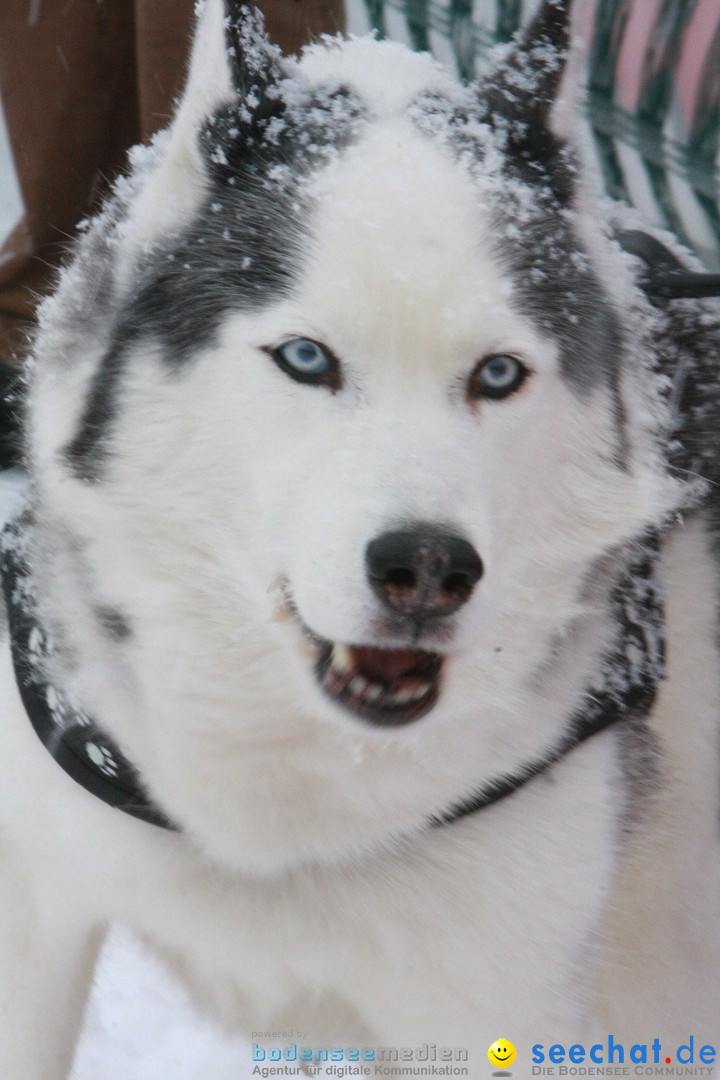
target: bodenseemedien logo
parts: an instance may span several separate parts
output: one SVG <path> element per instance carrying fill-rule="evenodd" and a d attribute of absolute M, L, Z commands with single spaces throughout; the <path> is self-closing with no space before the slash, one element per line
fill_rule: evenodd
<path fill-rule="evenodd" d="M 300 1046 L 294 1042 L 285 1046 L 265 1046 L 252 1042 L 253 1076 L 258 1076 L 265 1080 L 279 1076 L 314 1076 L 320 1074 L 343 1080 L 343 1078 L 377 1076 L 469 1077 L 468 1061 L 468 1050 L 463 1047 L 444 1047 L 431 1043 L 412 1048 L 387 1046 L 373 1047 L 348 1047 Z"/>
<path fill-rule="evenodd" d="M 531 1047 L 532 1076 L 553 1076 L 576 1077 L 601 1076 L 639 1076 L 650 1077 L 711 1076 L 717 1055 L 716 1047 L 693 1036 L 679 1046 L 663 1046 L 660 1039 L 656 1038 L 650 1043 L 636 1043 L 627 1047 L 610 1035 L 604 1043 L 596 1043 L 590 1046 L 576 1043 L 569 1046 L 559 1043 L 548 1045 L 537 1043 Z"/>

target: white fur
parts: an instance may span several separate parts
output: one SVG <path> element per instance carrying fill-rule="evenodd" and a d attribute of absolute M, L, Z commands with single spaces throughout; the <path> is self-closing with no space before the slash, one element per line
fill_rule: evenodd
<path fill-rule="evenodd" d="M 675 532 L 667 547 L 668 599 L 668 649 L 672 677 L 663 686 L 652 720 L 652 730 L 660 741 L 663 757 L 662 789 L 653 798 L 622 859 L 622 871 L 606 917 L 610 959 L 601 976 L 602 1016 L 609 1026 L 620 1032 L 647 1030 L 656 1023 L 658 993 L 662 994 L 667 1021 L 664 1030 L 668 1040 L 686 1041 L 690 1026 L 710 1032 L 717 1030 L 720 939 L 717 929 L 720 912 L 720 864 L 718 860 L 718 789 L 720 785 L 720 756 L 717 752 L 717 724 L 720 687 L 715 643 L 717 579 L 702 529 L 698 524 Z M 620 999 L 616 992 L 618 982 L 624 989 Z"/>
<path fill-rule="evenodd" d="M 680 503 L 680 491 L 664 477 L 653 442 L 660 409 L 648 379 L 643 331 L 627 319 L 639 363 L 622 387 L 632 440 L 630 469 L 618 468 L 610 394 L 602 388 L 581 399 L 560 375 L 557 346 L 524 316 L 494 250 L 491 223 L 474 177 L 400 115 L 420 87 L 445 83 L 433 62 L 392 47 L 359 41 L 311 49 L 304 64 L 310 81 L 340 77 L 367 84 L 376 118 L 360 141 L 326 167 L 315 189 L 318 211 L 303 284 L 293 299 L 225 319 L 218 341 L 173 378 L 154 346 L 134 350 L 102 483 L 81 482 L 69 473 L 60 453 L 74 432 L 103 343 L 88 343 L 69 370 L 59 366 L 76 279 L 70 270 L 45 313 L 31 393 L 31 460 L 39 519 L 37 553 L 42 612 L 62 620 L 80 665 L 56 673 L 66 690 L 115 737 L 183 832 L 173 835 L 112 810 L 72 783 L 42 748 L 23 714 L 6 649 L 2 661 L 0 1014 L 14 1017 L 0 1034 L 2 1080 L 58 1080 L 69 1062 L 98 934 L 108 919 L 128 923 L 173 961 L 203 1005 L 235 1029 L 305 1027 L 314 1045 L 459 1045 L 484 1069 L 486 1047 L 502 1033 L 518 1045 L 518 1071 L 533 1042 L 573 1041 L 589 1020 L 642 1040 L 649 1025 L 713 1041 L 718 957 L 710 950 L 682 983 L 673 973 L 708 925 L 717 939 L 716 741 L 718 700 L 711 618 L 693 620 L 690 586 L 706 604 L 716 585 L 700 523 L 677 529 L 668 548 L 670 675 L 655 721 L 671 774 L 629 847 L 621 842 L 625 784 L 615 731 L 596 737 L 516 795 L 447 828 L 428 830 L 426 821 L 486 781 L 531 761 L 553 746 L 612 629 L 606 610 L 577 599 L 592 561 Z M 293 620 L 283 617 L 278 582 L 285 579 L 304 623 L 325 639 L 392 645 L 373 629 L 376 609 L 362 569 L 365 545 L 402 518 L 452 522 L 482 554 L 486 573 L 458 619 L 441 700 L 427 717 L 404 728 L 379 730 L 350 718 L 321 694 L 311 673 L 312 653 Z M 209 1 L 196 45 L 189 89 L 169 136 L 135 182 L 114 231 L 120 297 L 129 286 L 140 246 L 190 218 L 207 184 L 195 139 L 199 120 L 230 91 L 219 41 L 219 4 Z M 343 361 L 346 385 L 339 394 L 296 385 L 260 349 L 302 335 L 326 342 Z M 478 358 L 494 351 L 522 355 L 535 374 L 512 400 L 470 408 L 461 387 Z M 95 595 L 127 616 L 133 636 L 122 646 L 100 635 L 85 594 L 89 578 Z M 654 881 L 661 861 L 666 871 L 660 917 Z M 673 731 L 683 721 L 693 733 L 679 741 Z"/>

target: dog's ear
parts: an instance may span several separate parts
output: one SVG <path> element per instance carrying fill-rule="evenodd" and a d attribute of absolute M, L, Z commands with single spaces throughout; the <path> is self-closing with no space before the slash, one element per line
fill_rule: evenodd
<path fill-rule="evenodd" d="M 551 111 L 557 98 L 569 54 L 571 0 L 543 0 L 539 11 L 509 52 L 489 74 L 483 85 L 483 96 L 493 111 L 526 121 L 531 117 L 536 127 L 547 129 Z"/>
<path fill-rule="evenodd" d="M 260 13 L 254 6 L 230 0 L 200 0 L 187 81 L 169 130 L 160 137 L 154 168 L 150 169 L 135 197 L 124 232 L 124 248 L 120 266 L 132 265 L 134 258 L 156 238 L 182 228 L 205 198 L 209 174 L 225 161 L 224 141 L 232 139 L 235 152 L 244 138 L 252 138 L 281 107 L 276 84 L 282 72 L 282 56 L 266 37 Z"/>
<path fill-rule="evenodd" d="M 551 116 L 567 66 L 571 34 L 570 28 L 572 0 L 543 0 L 535 17 L 522 34 L 477 86 L 486 119 L 492 124 L 501 124 L 507 133 L 509 152 L 527 162 L 534 162 L 545 169 L 561 145 L 551 128 Z"/>
<path fill-rule="evenodd" d="M 255 113 L 262 112 L 268 97 L 278 100 L 277 84 L 283 73 L 283 60 L 279 49 L 270 42 L 265 32 L 262 15 L 255 5 L 234 0 L 206 0 L 199 5 L 188 78 L 172 128 L 174 132 L 179 129 L 187 139 L 223 108 L 235 106 L 238 123 L 249 125 Z"/>
<path fill-rule="evenodd" d="M 275 86 L 282 74 L 282 57 L 279 48 L 272 44 L 266 34 L 262 14 L 255 5 L 233 0 L 224 0 L 225 17 L 224 22 L 225 41 L 232 82 L 239 100 L 247 102 L 249 96 L 261 96 L 271 87 Z"/>
<path fill-rule="evenodd" d="M 256 6 L 234 0 L 224 0 L 223 35 L 232 95 L 230 100 L 213 111 L 202 124 L 200 143 L 210 169 L 222 178 L 229 179 L 236 175 L 244 160 L 253 155 L 262 144 L 271 122 L 284 116 L 286 106 L 279 87 L 286 70 L 280 50 L 271 43 L 265 32 L 263 17 Z"/>

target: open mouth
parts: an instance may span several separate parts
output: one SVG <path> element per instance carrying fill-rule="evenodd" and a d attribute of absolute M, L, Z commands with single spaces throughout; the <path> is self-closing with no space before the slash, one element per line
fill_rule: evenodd
<path fill-rule="evenodd" d="M 439 697 L 441 676 L 444 660 L 440 654 L 412 649 L 390 650 L 361 646 L 351 646 L 339 643 L 323 642 L 315 667 L 316 676 L 321 687 L 330 698 L 357 716 L 378 725 L 402 725 L 420 718 L 432 709 Z"/>

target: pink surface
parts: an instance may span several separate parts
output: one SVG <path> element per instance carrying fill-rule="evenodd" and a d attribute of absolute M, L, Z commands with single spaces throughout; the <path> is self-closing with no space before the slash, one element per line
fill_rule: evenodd
<path fill-rule="evenodd" d="M 577 23 L 577 29 L 580 40 L 579 44 L 579 48 L 581 55 L 586 56 L 591 50 L 595 26 L 597 5 L 602 0 L 587 0 L 580 7 L 579 17 Z"/>
<path fill-rule="evenodd" d="M 697 0 L 685 33 L 676 74 L 677 93 L 684 121 L 688 127 L 692 126 L 697 101 L 702 78 L 708 59 L 708 54 L 720 24 L 720 0 Z"/>
<path fill-rule="evenodd" d="M 661 5 L 661 0 L 642 0 L 632 4 L 629 16 L 626 23 L 620 48 L 616 70 L 616 85 L 618 102 L 624 108 L 630 111 L 634 111 L 641 93 L 644 80 L 646 75 L 649 47 L 656 24 Z M 716 4 L 717 0 L 710 0 Z"/>

